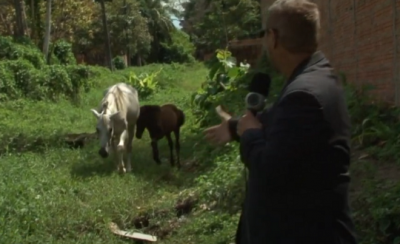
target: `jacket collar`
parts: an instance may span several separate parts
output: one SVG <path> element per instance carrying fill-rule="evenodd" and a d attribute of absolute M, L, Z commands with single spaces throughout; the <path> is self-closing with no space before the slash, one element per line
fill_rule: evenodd
<path fill-rule="evenodd" d="M 315 51 L 310 57 L 306 59 L 297 66 L 289 78 L 286 82 L 280 93 L 279 97 L 278 97 L 277 101 L 279 101 L 284 93 L 288 85 L 294 81 L 297 77 L 297 76 L 301 74 L 308 68 L 315 65 L 325 59 L 326 59 L 324 55 L 321 51 Z M 276 104 L 277 103 L 273 104 L 276 105 Z"/>
<path fill-rule="evenodd" d="M 287 81 L 285 85 L 285 87 L 289 84 L 294 80 L 296 79 L 296 77 L 302 73 L 308 68 L 318 63 L 324 59 L 326 59 L 325 58 L 324 54 L 320 51 L 315 51 L 310 57 L 306 59 L 297 66 Z"/>

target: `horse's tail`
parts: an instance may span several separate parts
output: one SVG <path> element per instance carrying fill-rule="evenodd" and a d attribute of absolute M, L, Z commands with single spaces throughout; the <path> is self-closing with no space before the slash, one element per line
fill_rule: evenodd
<path fill-rule="evenodd" d="M 178 115 L 179 113 L 178 120 L 178 124 L 180 128 L 185 122 L 185 115 L 183 111 L 178 109 Z"/>

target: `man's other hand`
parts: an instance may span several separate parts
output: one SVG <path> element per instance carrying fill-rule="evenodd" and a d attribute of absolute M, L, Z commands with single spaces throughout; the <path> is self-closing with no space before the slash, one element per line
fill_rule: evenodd
<path fill-rule="evenodd" d="M 216 111 L 220 117 L 222 121 L 222 123 L 221 124 L 210 127 L 204 130 L 205 138 L 213 144 L 216 145 L 223 145 L 229 142 L 233 139 L 230 133 L 229 128 L 229 124 L 228 122 L 231 117 L 231 115 L 224 111 L 224 109 L 220 106 L 216 107 Z"/>
<path fill-rule="evenodd" d="M 247 111 L 245 115 L 239 120 L 237 128 L 237 133 L 240 137 L 246 130 L 251 129 L 257 129 L 262 128 L 262 125 L 254 115 L 249 111 Z"/>

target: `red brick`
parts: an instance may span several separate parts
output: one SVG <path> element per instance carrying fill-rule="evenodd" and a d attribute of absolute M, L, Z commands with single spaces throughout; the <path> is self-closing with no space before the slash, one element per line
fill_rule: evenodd
<path fill-rule="evenodd" d="M 364 84 L 373 83 L 378 89 L 370 94 L 375 94 L 377 99 L 387 102 L 400 104 L 400 42 L 399 38 L 400 34 L 400 0 L 394 0 L 314 0 L 319 6 L 321 17 L 321 27 L 320 48 L 327 56 L 338 71 L 343 71 L 347 76 L 348 81 L 358 84 Z M 273 0 L 260 0 L 264 10 L 275 1 Z"/>

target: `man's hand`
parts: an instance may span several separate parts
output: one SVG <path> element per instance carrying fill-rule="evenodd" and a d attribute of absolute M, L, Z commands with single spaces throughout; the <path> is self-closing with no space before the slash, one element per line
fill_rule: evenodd
<path fill-rule="evenodd" d="M 228 120 L 232 117 L 226 112 L 225 112 L 221 106 L 217 106 L 216 110 L 218 114 L 221 118 L 222 122 L 221 124 L 210 127 L 204 130 L 205 136 L 205 138 L 213 144 L 216 145 L 223 145 L 231 141 L 232 141 L 232 137 L 229 131 L 229 127 Z"/>
<path fill-rule="evenodd" d="M 239 120 L 237 128 L 237 134 L 240 136 L 247 130 L 249 129 L 262 128 L 262 126 L 261 124 L 253 114 L 249 111 L 247 111 L 245 115 Z"/>

